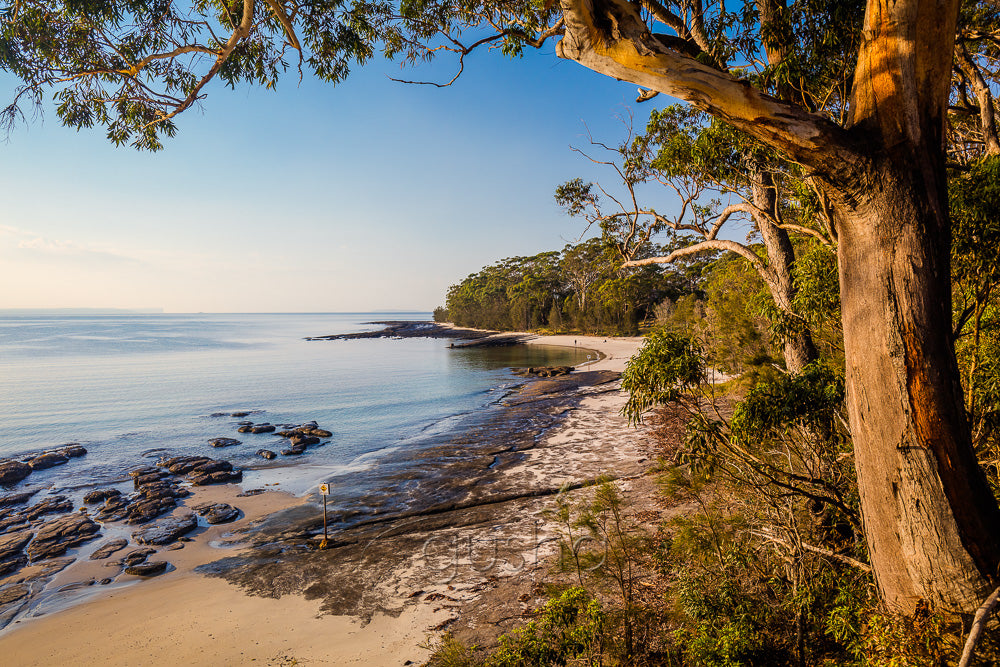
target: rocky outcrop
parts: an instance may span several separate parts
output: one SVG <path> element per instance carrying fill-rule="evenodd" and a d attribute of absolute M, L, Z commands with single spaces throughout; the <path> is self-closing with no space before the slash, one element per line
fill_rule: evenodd
<path fill-rule="evenodd" d="M 155 545 L 166 545 L 197 528 L 197 519 L 193 512 L 175 517 L 171 517 L 160 521 L 156 524 L 145 529 L 137 531 L 132 534 L 133 540 L 140 544 Z"/>
<path fill-rule="evenodd" d="M 239 518 L 241 511 L 237 508 L 225 503 L 209 503 L 196 506 L 193 508 L 199 515 L 204 517 L 207 523 L 212 524 L 219 524 L 231 522 Z"/>
<path fill-rule="evenodd" d="M 25 478 L 32 472 L 32 468 L 25 463 L 9 459 L 0 459 L 0 484 L 8 486 L 15 484 Z"/>
<path fill-rule="evenodd" d="M 29 543 L 34 535 L 29 531 L 21 531 L 14 533 L 10 533 L 0 536 L 0 575 L 5 574 L 23 565 L 27 560 L 26 556 L 23 552 L 25 546 Z"/>
<path fill-rule="evenodd" d="M 164 573 L 169 565 L 167 561 L 153 561 L 146 562 L 125 568 L 124 573 L 128 575 L 141 576 L 146 577 L 153 576 Z"/>
<path fill-rule="evenodd" d="M 219 471 L 208 473 L 192 473 L 188 478 L 192 485 L 197 486 L 201 486 L 224 483 L 234 483 L 242 480 L 242 470 L 219 470 Z"/>
<path fill-rule="evenodd" d="M 84 513 L 74 513 L 54 519 L 41 525 L 33 540 L 28 544 L 27 553 L 29 560 L 33 562 L 61 555 L 68 549 L 98 536 L 100 527 Z"/>
<path fill-rule="evenodd" d="M 236 482 L 242 479 L 242 471 L 234 470 L 232 464 L 223 460 L 216 460 L 206 457 L 176 457 L 159 462 L 161 467 L 165 467 L 173 474 L 187 475 L 188 480 L 194 485 L 199 486 L 211 484 Z"/>
<path fill-rule="evenodd" d="M 572 366 L 553 366 L 549 367 L 539 367 L 517 368 L 512 369 L 514 375 L 540 377 L 556 377 L 569 374 L 574 370 Z"/>
<path fill-rule="evenodd" d="M 157 552 L 155 548 L 146 548 L 136 549 L 131 551 L 122 558 L 120 562 L 123 567 L 132 567 L 146 561 L 149 556 Z"/>
<path fill-rule="evenodd" d="M 265 449 L 261 449 L 256 452 L 256 455 L 268 460 L 274 459 L 276 456 L 275 452 Z"/>
<path fill-rule="evenodd" d="M 113 497 L 120 496 L 121 492 L 119 490 L 112 488 L 106 489 L 96 489 L 87 493 L 83 499 L 84 503 L 89 504 L 99 503 Z"/>
<path fill-rule="evenodd" d="M 243 443 L 239 440 L 232 438 L 221 437 L 210 439 L 208 442 L 212 447 L 219 448 L 239 445 Z"/>
<path fill-rule="evenodd" d="M 69 512 L 73 510 L 74 506 L 71 500 L 64 496 L 56 496 L 47 499 L 28 508 L 21 513 L 26 519 L 32 521 L 45 514 Z"/>
<path fill-rule="evenodd" d="M 0 494 L 0 507 L 8 507 L 13 505 L 24 504 L 38 491 L 32 491 L 13 493 Z"/>
<path fill-rule="evenodd" d="M 33 471 L 42 470 L 68 463 L 69 457 L 60 452 L 46 452 L 30 458 L 26 462 Z"/>
<path fill-rule="evenodd" d="M 77 443 L 68 443 L 61 446 L 59 452 L 70 458 L 74 458 L 83 456 L 87 454 L 89 450 Z"/>
<path fill-rule="evenodd" d="M 101 560 L 106 559 L 118 551 L 124 548 L 128 545 L 128 541 L 122 537 L 118 539 L 110 540 L 98 546 L 96 550 L 89 557 L 90 560 Z"/>

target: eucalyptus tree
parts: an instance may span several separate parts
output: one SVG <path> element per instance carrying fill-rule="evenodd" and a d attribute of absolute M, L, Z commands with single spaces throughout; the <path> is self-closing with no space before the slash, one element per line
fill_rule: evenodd
<path fill-rule="evenodd" d="M 330 82 L 344 79 L 353 63 L 369 60 L 379 47 L 389 56 L 416 60 L 430 53 L 454 53 L 461 71 L 466 55 L 479 46 L 497 46 L 510 55 L 558 36 L 556 54 L 602 74 L 680 99 L 761 141 L 811 174 L 837 246 L 846 364 L 847 403 L 869 554 L 882 597 L 892 608 L 911 613 L 922 599 L 934 607 L 971 612 L 997 583 L 1000 569 L 1000 510 L 973 452 L 951 335 L 950 234 L 944 146 L 960 0 L 864 0 L 808 0 L 787 5 L 781 0 L 746 1 L 737 5 L 689 0 L 490 0 L 404 0 L 195 0 L 178 4 L 168 0 L 6 0 L 0 37 L 1 66 L 23 82 L 3 115 L 10 122 L 53 89 L 61 121 L 76 127 L 104 126 L 112 141 L 151 149 L 178 130 L 174 119 L 201 99 L 210 79 L 273 85 L 283 70 L 303 68 Z M 843 32 L 855 41 L 853 48 L 836 48 L 827 60 L 848 74 L 829 77 L 823 89 L 804 85 L 827 44 Z"/>

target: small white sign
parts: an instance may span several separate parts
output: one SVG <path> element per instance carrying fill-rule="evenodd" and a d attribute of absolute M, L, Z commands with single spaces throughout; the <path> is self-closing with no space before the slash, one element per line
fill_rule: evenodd
<path fill-rule="evenodd" d="M 330 491 L 330 487 L 329 483 L 320 483 L 319 486 L 319 493 L 323 495 L 329 495 Z"/>

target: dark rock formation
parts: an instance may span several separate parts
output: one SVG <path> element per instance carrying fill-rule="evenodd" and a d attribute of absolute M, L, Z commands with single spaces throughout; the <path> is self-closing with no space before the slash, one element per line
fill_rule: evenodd
<path fill-rule="evenodd" d="M 208 443 L 213 447 L 219 448 L 223 447 L 234 446 L 242 444 L 243 443 L 239 440 L 232 438 L 218 437 L 220 438 L 214 438 L 209 440 Z"/>
<path fill-rule="evenodd" d="M 98 546 L 96 550 L 89 557 L 90 560 L 102 560 L 110 557 L 111 555 L 124 548 L 128 545 L 128 541 L 122 537 L 118 539 L 110 540 Z"/>
<path fill-rule="evenodd" d="M 215 504 L 209 503 L 194 507 L 195 511 L 200 515 L 205 517 L 207 523 L 212 524 L 216 524 L 227 523 L 236 520 L 240 515 L 240 510 L 237 508 L 225 503 L 219 503 Z"/>
<path fill-rule="evenodd" d="M 33 471 L 46 469 L 64 464 L 69 460 L 69 457 L 60 452 L 45 452 L 34 457 L 26 461 Z"/>
<path fill-rule="evenodd" d="M 250 413 L 247 411 L 237 411 L 239 412 L 234 412 L 230 414 L 230 416 L 236 418 L 240 418 L 248 416 Z"/>
<path fill-rule="evenodd" d="M 156 549 L 147 547 L 131 551 L 122 558 L 121 562 L 124 567 L 131 567 L 139 564 L 145 562 L 150 555 L 156 553 Z"/>
<path fill-rule="evenodd" d="M 128 567 L 124 570 L 124 574 L 144 577 L 153 576 L 163 573 L 170 564 L 165 561 L 151 561 Z"/>
<path fill-rule="evenodd" d="M 319 438 L 311 435 L 305 435 L 299 434 L 291 437 L 288 441 L 294 446 L 300 446 L 304 447 L 310 445 L 318 444 L 321 440 Z"/>
<path fill-rule="evenodd" d="M 101 502 L 113 497 L 119 496 L 122 494 L 119 490 L 112 488 L 106 489 L 96 489 L 87 493 L 83 499 L 84 503 L 89 504 Z"/>
<path fill-rule="evenodd" d="M 68 549 L 98 536 L 100 527 L 86 515 L 81 513 L 75 513 L 56 518 L 41 525 L 34 538 L 27 547 L 28 558 L 33 562 L 60 555 Z"/>
<path fill-rule="evenodd" d="M 274 459 L 276 456 L 275 452 L 265 449 L 261 449 L 256 452 L 256 455 L 268 460 Z"/>
<path fill-rule="evenodd" d="M 128 514 L 128 510 L 129 500 L 125 497 L 120 495 L 107 498 L 104 505 L 95 516 L 97 520 L 104 522 L 111 521 L 119 521 L 124 519 Z"/>
<path fill-rule="evenodd" d="M 20 531 L 22 532 L 10 533 L 0 536 L 0 574 L 4 574 L 18 568 L 26 562 L 26 557 L 23 552 L 24 547 L 29 543 L 34 535 L 29 531 Z"/>
<path fill-rule="evenodd" d="M 242 471 L 238 470 L 220 470 L 215 472 L 205 473 L 198 472 L 190 474 L 188 478 L 191 483 L 196 486 L 202 486 L 221 483 L 230 483 L 242 480 Z"/>
<path fill-rule="evenodd" d="M 61 446 L 59 452 L 70 458 L 74 458 L 83 456 L 87 454 L 89 451 L 78 443 L 68 443 Z"/>
<path fill-rule="evenodd" d="M 293 447 L 281 450 L 281 454 L 284 456 L 294 456 L 301 455 L 305 453 L 305 447 Z"/>
<path fill-rule="evenodd" d="M 142 530 L 137 531 L 132 534 L 133 540 L 140 544 L 155 545 L 164 545 L 173 542 L 183 535 L 197 528 L 198 523 L 195 514 L 191 513 L 175 517 L 170 517 Z"/>
<path fill-rule="evenodd" d="M 270 433 L 275 432 L 276 427 L 270 424 L 265 423 L 263 424 L 257 424 L 251 427 L 251 433 L 257 434 Z"/>
<path fill-rule="evenodd" d="M 541 377 L 556 377 L 569 374 L 575 370 L 570 366 L 555 366 L 551 367 L 539 367 L 517 368 L 511 370 L 515 375 Z"/>
<path fill-rule="evenodd" d="M 24 492 L 0 494 L 0 507 L 6 507 L 14 505 L 26 503 L 37 491 L 28 491 Z"/>
<path fill-rule="evenodd" d="M 34 520 L 46 514 L 68 512 L 73 510 L 74 506 L 71 500 L 64 496 L 57 496 L 47 499 L 28 508 L 21 513 L 29 520 Z"/>
<path fill-rule="evenodd" d="M 0 459 L 0 484 L 9 486 L 15 484 L 28 476 L 32 471 L 32 467 L 22 462 L 9 459 Z"/>

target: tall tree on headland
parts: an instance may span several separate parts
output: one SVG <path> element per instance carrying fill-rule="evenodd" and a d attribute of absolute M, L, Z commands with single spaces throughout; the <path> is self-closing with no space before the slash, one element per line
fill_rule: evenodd
<path fill-rule="evenodd" d="M 595 71 L 679 98 L 751 135 L 811 172 L 830 214 L 838 246 L 849 413 L 870 559 L 884 600 L 894 609 L 911 613 L 922 599 L 936 608 L 972 612 L 997 580 L 1000 566 L 1000 510 L 977 463 L 971 444 L 950 332 L 949 221 L 943 145 L 960 0 L 867 0 L 851 80 L 829 92 L 842 100 L 836 113 L 817 111 L 829 107 L 796 87 L 796 52 L 820 49 L 828 32 L 859 27 L 837 25 L 858 3 L 848 0 L 783 5 L 782 0 L 747 2 L 735 12 L 697 0 L 561 0 L 544 4 L 521 0 L 496 1 L 408 0 L 400 5 L 370 0 L 249 0 L 197 2 L 182 7 L 160 0 L 61 2 L 18 0 L 2 7 L 0 66 L 25 82 L 5 115 L 16 120 L 21 105 L 55 86 L 60 118 L 74 127 L 106 126 L 110 140 L 152 149 L 175 131 L 174 118 L 202 98 L 205 84 L 217 76 L 229 83 L 248 81 L 270 86 L 293 59 L 333 82 L 346 76 L 351 62 L 371 58 L 380 39 L 389 56 L 422 58 L 427 41 L 443 35 L 442 46 L 462 59 L 478 45 L 500 45 L 511 54 L 561 33 L 556 53 Z M 737 52 L 749 64 L 773 49 L 786 49 L 783 63 L 766 75 L 781 77 L 789 95 L 767 95 L 747 65 L 721 65 Z M 806 7 L 806 40 L 785 19 Z M 483 27 L 490 31 L 464 40 L 461 27 Z M 666 26 L 674 34 L 657 34 L 656 26 Z"/>

